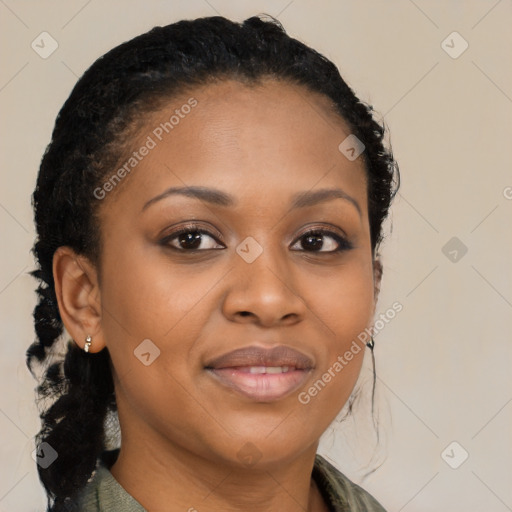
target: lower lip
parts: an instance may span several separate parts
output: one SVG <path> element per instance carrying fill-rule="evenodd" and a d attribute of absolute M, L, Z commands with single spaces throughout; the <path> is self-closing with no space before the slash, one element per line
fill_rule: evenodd
<path fill-rule="evenodd" d="M 222 368 L 218 369 L 208 369 L 211 375 L 215 377 L 217 381 L 226 386 L 255 401 L 264 402 L 276 401 L 285 397 L 297 390 L 304 382 L 309 374 L 309 370 L 294 370 L 277 374 L 253 374 L 231 368 Z"/>

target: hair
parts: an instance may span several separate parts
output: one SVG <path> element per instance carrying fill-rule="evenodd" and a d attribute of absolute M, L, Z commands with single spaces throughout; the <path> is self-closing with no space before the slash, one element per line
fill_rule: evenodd
<path fill-rule="evenodd" d="M 106 461 L 109 454 L 105 423 L 109 413 L 117 413 L 110 355 L 106 348 L 96 354 L 86 354 L 70 339 L 64 353 L 57 354 L 56 342 L 63 334 L 63 325 L 58 306 L 52 269 L 53 256 L 59 246 L 68 246 L 100 267 L 101 243 L 98 212 L 100 201 L 93 194 L 120 161 L 138 126 L 147 119 L 146 115 L 185 90 L 222 80 L 233 79 L 246 84 L 254 84 L 266 79 L 278 80 L 322 95 L 329 100 L 333 111 L 340 116 L 366 147 L 362 156 L 366 173 L 371 246 L 374 254 L 383 238 L 382 225 L 399 184 L 399 172 L 390 147 L 385 146 L 385 127 L 374 119 L 372 106 L 360 101 L 340 75 L 335 65 L 321 54 L 287 35 L 280 23 L 274 19 L 257 16 L 238 23 L 217 16 L 181 21 L 162 27 L 157 27 L 114 48 L 94 62 L 78 81 L 57 116 L 51 140 L 42 158 L 33 199 L 37 238 L 32 249 L 38 266 L 31 274 L 39 281 L 37 292 L 39 301 L 34 310 L 36 339 L 27 350 L 27 366 L 33 375 L 35 362 L 44 368 L 36 389 L 38 403 L 44 399 L 52 403 L 40 414 L 42 428 L 36 436 L 36 444 L 47 443 L 58 453 L 57 459 L 47 468 L 38 467 L 39 476 L 47 494 L 49 512 L 69 510 L 74 497 L 87 483 L 100 460 Z"/>

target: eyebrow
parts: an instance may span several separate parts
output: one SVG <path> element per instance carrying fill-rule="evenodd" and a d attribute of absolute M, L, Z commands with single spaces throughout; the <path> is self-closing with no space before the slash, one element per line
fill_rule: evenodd
<path fill-rule="evenodd" d="M 151 199 L 143 206 L 142 211 L 146 210 L 149 206 L 172 195 L 182 195 L 188 197 L 195 198 L 216 205 L 224 207 L 234 206 L 238 203 L 233 196 L 219 190 L 211 188 L 199 186 L 188 186 L 186 187 L 172 187 Z M 359 204 L 355 199 L 341 189 L 336 188 L 330 189 L 321 189 L 313 191 L 300 192 L 292 196 L 291 209 L 309 207 L 330 200 L 339 198 L 350 202 L 357 210 L 361 218 L 362 212 Z"/>

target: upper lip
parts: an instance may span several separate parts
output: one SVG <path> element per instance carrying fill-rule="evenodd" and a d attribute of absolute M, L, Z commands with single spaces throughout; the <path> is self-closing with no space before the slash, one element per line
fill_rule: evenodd
<path fill-rule="evenodd" d="M 293 367 L 297 369 L 311 369 L 314 365 L 313 360 L 303 353 L 295 349 L 283 345 L 279 345 L 271 349 L 267 349 L 256 346 L 251 346 L 234 350 L 224 354 L 208 362 L 205 367 L 209 369 L 216 369 L 249 366 L 258 366 L 273 367 L 286 366 Z"/>

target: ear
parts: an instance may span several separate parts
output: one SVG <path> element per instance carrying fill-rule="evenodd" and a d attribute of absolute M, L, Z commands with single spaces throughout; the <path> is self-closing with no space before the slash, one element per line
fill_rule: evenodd
<path fill-rule="evenodd" d="M 62 246 L 56 250 L 53 259 L 53 274 L 55 285 L 55 290 L 61 317 L 67 331 L 83 350 L 85 343 L 85 337 L 92 336 L 92 343 L 90 347 L 90 352 L 98 352 L 106 346 L 102 329 L 101 302 L 97 271 L 95 267 L 86 257 L 76 254 L 70 247 Z"/>

